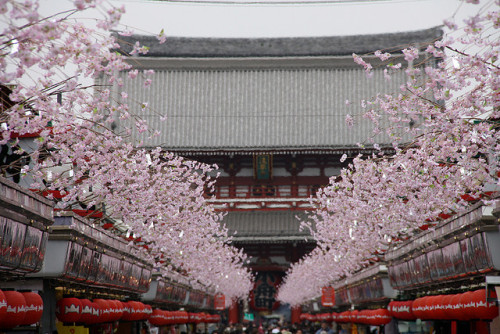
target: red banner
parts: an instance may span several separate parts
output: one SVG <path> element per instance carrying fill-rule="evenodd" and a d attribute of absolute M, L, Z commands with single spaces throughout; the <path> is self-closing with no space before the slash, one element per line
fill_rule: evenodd
<path fill-rule="evenodd" d="M 214 309 L 220 311 L 225 309 L 225 295 L 221 293 L 219 293 L 215 295 L 214 300 Z"/>
<path fill-rule="evenodd" d="M 333 307 L 335 304 L 335 291 L 333 287 L 323 287 L 322 290 L 322 295 L 321 300 L 322 306 L 327 307 Z"/>

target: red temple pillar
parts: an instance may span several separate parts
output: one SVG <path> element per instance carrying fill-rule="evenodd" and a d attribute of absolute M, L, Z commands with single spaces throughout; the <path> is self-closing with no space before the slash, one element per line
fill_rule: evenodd
<path fill-rule="evenodd" d="M 239 322 L 239 314 L 238 310 L 239 306 L 237 301 L 235 300 L 233 300 L 229 308 L 229 319 L 228 319 L 230 324 L 234 324 Z"/>
<path fill-rule="evenodd" d="M 299 323 L 300 321 L 301 308 L 300 306 L 296 306 L 291 308 L 291 320 L 292 324 Z"/>

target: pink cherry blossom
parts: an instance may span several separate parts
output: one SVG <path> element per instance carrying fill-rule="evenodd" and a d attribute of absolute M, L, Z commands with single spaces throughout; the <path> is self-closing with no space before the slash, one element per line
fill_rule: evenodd
<path fill-rule="evenodd" d="M 319 245 L 313 252 L 291 267 L 279 291 L 278 299 L 294 306 L 320 295 L 321 288 L 348 276 L 379 259 L 387 249 L 401 240 L 417 234 L 422 226 L 431 227 L 439 222 L 441 214 L 452 215 L 463 211 L 470 205 L 464 198 L 473 198 L 500 189 L 498 177 L 500 144 L 499 126 L 500 112 L 500 66 L 499 9 L 496 1 L 493 11 L 479 15 L 465 21 L 465 27 L 449 27 L 467 33 L 458 40 L 447 36 L 427 47 L 426 51 L 443 60 L 438 65 L 406 70 L 407 83 L 401 86 L 401 91 L 390 95 L 380 95 L 365 103 L 366 108 L 363 116 L 374 122 L 379 131 L 384 131 L 391 139 L 395 153 L 389 155 L 357 156 L 341 173 L 340 178 L 332 178 L 329 185 L 319 191 L 311 203 L 316 209 L 303 225 L 310 228 Z M 407 62 L 413 62 L 420 53 L 414 46 L 402 51 Z M 367 69 L 371 67 L 356 54 L 353 60 Z M 382 129 L 378 128 L 386 118 L 390 125 Z M 390 71 L 395 71 L 396 67 L 389 64 Z"/>
<path fill-rule="evenodd" d="M 1 50 L 8 50 L 16 40 L 17 52 L 2 53 L 0 57 L 0 82 L 12 85 L 11 105 L 3 107 L 0 122 L 2 126 L 1 144 L 13 142 L 12 135 L 38 134 L 31 156 L 31 164 L 22 168 L 32 180 L 32 187 L 44 190 L 59 191 L 63 198 L 57 200 L 57 209 L 94 208 L 103 212 L 105 216 L 127 227 L 129 235 L 139 236 L 146 256 L 163 275 L 183 279 L 192 286 L 211 292 L 223 292 L 228 300 L 245 297 L 252 286 L 252 274 L 244 265 L 247 260 L 242 251 L 231 246 L 227 230 L 222 224 L 223 215 L 212 207 L 205 197 L 205 189 L 213 187 L 214 181 L 209 175 L 214 167 L 181 158 L 159 148 L 146 149 L 128 142 L 128 134 L 133 130 L 158 135 L 148 129 L 148 124 L 134 114 L 133 110 L 149 108 L 146 101 L 128 101 L 128 92 L 114 89 L 124 84 L 115 74 L 130 69 L 127 80 L 135 80 L 140 72 L 131 69 L 121 55 L 113 51 L 118 46 L 109 29 L 116 29 L 124 10 L 95 0 L 75 0 L 75 10 L 52 16 L 49 20 L 38 15 L 38 1 L 7 0 L 1 4 L 2 21 L 7 24 L 0 34 Z M 73 15 L 96 5 L 103 16 L 97 20 L 97 29 L 86 26 Z M 116 127 L 115 119 L 134 119 L 135 129 Z M 98 86 L 87 82 L 100 77 L 108 78 L 104 85 Z M 147 48 L 136 43 L 134 48 L 135 53 L 147 53 Z M 154 72 L 146 72 L 143 76 L 153 76 Z M 155 83 L 148 77 L 147 86 Z"/>

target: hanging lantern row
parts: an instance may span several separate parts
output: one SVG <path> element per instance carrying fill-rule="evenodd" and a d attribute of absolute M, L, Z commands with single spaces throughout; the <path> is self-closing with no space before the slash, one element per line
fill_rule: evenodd
<path fill-rule="evenodd" d="M 0 329 L 10 329 L 19 326 L 25 326 L 34 324 L 39 322 L 42 316 L 43 310 L 43 301 L 39 294 L 31 292 L 4 291 L 0 290 Z"/>
<path fill-rule="evenodd" d="M 150 316 L 152 312 L 151 306 L 145 304 L 137 301 L 132 301 L 124 302 L 117 300 L 95 299 L 91 301 L 87 299 L 69 298 L 61 298 L 56 305 L 56 316 L 58 320 L 64 323 L 80 323 L 88 325 L 112 322 L 120 320 L 125 321 L 134 321 L 147 320 Z"/>
<path fill-rule="evenodd" d="M 304 313 L 300 315 L 300 320 L 307 320 L 312 322 L 317 321 L 324 321 L 328 322 L 333 321 L 341 323 L 356 323 L 374 325 L 385 325 L 391 321 L 391 317 L 389 313 L 386 309 L 378 309 L 376 310 L 364 310 L 360 311 L 356 310 L 352 311 L 347 311 L 339 313 L 335 312 L 331 313 L 324 313 L 312 315 L 313 314 Z"/>
<path fill-rule="evenodd" d="M 215 323 L 220 321 L 220 316 L 201 313 L 190 313 L 183 311 L 165 311 L 158 309 L 153 310 L 151 306 L 137 301 L 132 301 L 124 302 L 117 300 L 95 299 L 91 301 L 87 299 L 69 298 L 63 298 L 58 301 L 56 307 L 56 316 L 58 320 L 64 323 L 81 323 L 86 325 L 90 325 L 100 323 L 107 323 L 117 321 L 134 321 L 149 320 L 150 323 L 156 326 L 160 326 L 174 324 L 197 323 Z"/>
<path fill-rule="evenodd" d="M 496 301 L 487 302 L 487 291 L 484 289 L 474 291 L 470 291 L 463 294 L 430 296 L 419 298 L 413 301 L 396 301 L 390 302 L 387 309 L 351 311 L 316 314 L 315 315 L 306 313 L 300 314 L 300 320 L 317 321 L 333 321 L 343 323 L 358 323 L 374 325 L 381 325 L 389 323 L 392 318 L 412 321 L 417 319 L 426 320 L 492 320 L 499 315 L 499 308 Z M 493 300 L 497 299 L 496 293 L 493 291 L 489 297 Z"/>
<path fill-rule="evenodd" d="M 491 320 L 495 318 L 499 315 L 499 309 L 495 301 L 489 303 L 486 298 L 487 294 L 485 289 L 470 291 L 462 294 L 430 296 L 419 298 L 411 302 L 391 302 L 388 308 L 394 318 L 409 320 L 413 320 L 418 318 L 424 320 Z M 496 300 L 496 294 L 493 292 L 491 298 Z"/>
<path fill-rule="evenodd" d="M 299 317 L 300 320 L 307 320 L 311 322 L 319 321 L 318 316 L 317 314 L 301 313 Z"/>
<path fill-rule="evenodd" d="M 410 300 L 411 301 L 394 301 L 390 302 L 388 306 L 388 310 L 392 317 L 403 320 L 407 320 L 411 321 L 417 319 L 413 312 L 413 305 L 414 301 Z"/>
<path fill-rule="evenodd" d="M 387 309 L 377 309 L 373 310 L 363 310 L 359 311 L 357 310 L 341 312 L 342 313 L 332 313 L 332 320 L 341 323 L 354 323 L 371 325 L 378 326 L 384 325 L 389 323 L 392 319 L 392 318 Z"/>
<path fill-rule="evenodd" d="M 190 313 L 183 311 L 167 311 L 159 309 L 155 309 L 151 315 L 149 321 L 152 325 L 157 326 L 162 326 L 179 324 L 194 323 L 196 324 L 201 323 L 216 323 L 220 321 L 220 315 L 212 315 L 205 313 Z"/>
<path fill-rule="evenodd" d="M 329 322 L 333 320 L 332 315 L 332 313 L 323 313 L 319 314 L 316 314 L 316 321 L 324 321 Z"/>

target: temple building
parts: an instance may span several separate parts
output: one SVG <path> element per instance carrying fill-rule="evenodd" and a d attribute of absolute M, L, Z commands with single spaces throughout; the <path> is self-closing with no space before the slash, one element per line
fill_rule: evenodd
<path fill-rule="evenodd" d="M 97 88 L 109 89 L 117 100 L 122 98 L 121 91 L 127 91 L 132 114 L 149 123 L 149 131 L 139 132 L 127 120 L 115 119 L 110 126 L 138 147 L 151 148 L 159 147 L 188 159 L 216 165 L 213 175 L 217 177 L 214 187 L 206 190 L 206 196 L 216 209 L 224 213 L 223 224 L 228 228 L 232 244 L 248 254 L 248 266 L 255 274 L 255 285 L 247 300 L 236 302 L 226 311 L 223 296 L 194 288 L 182 273 L 172 272 L 162 277 L 141 251 L 140 236 L 127 235 L 126 227 L 96 209 L 82 208 L 62 213 L 46 196 L 47 192 L 27 188 L 27 181 L 17 177 L 21 166 L 12 162 L 30 163 L 11 143 L 1 146 L 0 161 L 5 170 L 0 182 L 0 311 L 20 299 L 32 299 L 31 305 L 17 305 L 17 315 L 31 311 L 29 319 L 13 316 L 0 319 L 0 329 L 10 332 L 45 332 L 102 334 L 107 333 L 177 333 L 209 332 L 224 325 L 253 319 L 258 323 L 269 320 L 317 322 L 323 320 L 350 333 L 368 333 L 373 329 L 391 333 L 497 333 L 500 329 L 498 298 L 500 291 L 500 205 L 497 192 L 489 194 L 489 202 L 463 194 L 471 206 L 463 213 L 440 216 L 431 229 L 426 228 L 398 244 L 391 245 L 384 254 L 376 254 L 368 266 L 350 276 L 331 283 L 329 304 L 314 300 L 293 310 L 276 301 L 276 292 L 288 269 L 316 247 L 312 232 L 315 224 L 307 225 L 309 212 L 313 209 L 312 198 L 318 190 L 337 177 L 355 156 L 382 152 L 393 153 L 391 139 L 362 116 L 364 102 L 380 94 L 398 93 L 405 80 L 405 73 L 393 72 L 389 80 L 384 73 L 385 64 L 372 54 L 378 48 L 393 55 L 388 61 L 406 68 L 424 65 L 417 62 L 405 62 L 401 50 L 408 45 L 419 46 L 426 64 L 435 65 L 440 61 L 425 54 L 425 46 L 441 37 L 441 29 L 435 28 L 421 31 L 376 35 L 306 38 L 234 39 L 202 38 L 169 38 L 162 44 L 153 36 L 119 36 L 120 52 L 129 55 L 136 40 L 150 49 L 148 54 L 127 56 L 127 60 L 139 74 L 136 80 L 123 80 L 123 86 L 111 85 L 104 76 L 96 81 Z M 360 54 L 374 66 L 371 78 L 353 60 L 352 53 Z M 14 143 L 27 152 L 39 134 L 25 134 Z M 9 106 L 10 87 L 0 85 L 0 98 Z M 382 117 L 378 122 L 381 130 L 389 123 Z M 119 74 L 124 79 L 130 74 L 125 71 Z"/>
<path fill-rule="evenodd" d="M 391 61 L 401 62 L 405 66 L 415 66 L 404 61 L 400 50 L 409 45 L 424 47 L 442 35 L 439 27 L 421 31 L 376 35 L 306 38 L 259 38 L 251 39 L 197 38 L 168 38 L 163 45 L 153 36 L 118 36 L 122 53 L 129 54 L 132 50 L 133 40 L 150 49 L 146 55 L 128 57 L 128 61 L 144 78 L 137 80 L 124 80 L 124 87 L 113 87 L 117 99 L 122 91 L 128 91 L 129 101 L 148 102 L 147 108 L 132 111 L 148 122 L 151 131 L 143 133 L 132 131 L 130 138 L 134 144 L 152 148 L 159 146 L 186 158 L 217 165 L 219 175 L 210 201 L 226 214 L 223 223 L 229 228 L 234 246 L 243 248 L 250 258 L 250 267 L 255 271 L 257 280 L 249 301 L 240 305 L 240 313 L 235 318 L 242 318 L 242 311 L 260 315 L 281 314 L 288 320 L 290 310 L 280 308 L 273 296 L 288 267 L 316 247 L 309 230 L 301 227 L 301 220 L 307 220 L 307 210 L 311 209 L 310 197 L 321 187 L 329 183 L 329 178 L 337 176 L 350 159 L 360 153 L 369 154 L 375 151 L 373 144 L 377 143 L 383 150 L 392 151 L 391 140 L 383 134 L 373 135 L 373 123 L 361 117 L 362 103 L 378 94 L 398 92 L 405 79 L 404 73 L 395 73 L 389 81 L 384 76 L 382 63 L 372 52 L 381 49 L 394 55 Z M 353 62 L 353 53 L 365 56 L 374 65 L 373 78 L 368 78 L 363 68 Z M 115 129 L 119 132 L 127 127 L 127 122 L 116 120 Z M 346 125 L 347 114 L 353 118 L 355 124 L 352 128 Z M 143 87 L 148 78 L 154 82 L 147 91 Z M 150 137 L 153 130 L 160 130 L 159 136 Z M 340 162 L 344 153 L 347 157 L 346 162 Z M 154 70 L 155 74 L 149 77 L 148 70 Z M 104 77 L 101 84 L 107 84 Z"/>

